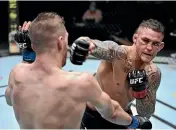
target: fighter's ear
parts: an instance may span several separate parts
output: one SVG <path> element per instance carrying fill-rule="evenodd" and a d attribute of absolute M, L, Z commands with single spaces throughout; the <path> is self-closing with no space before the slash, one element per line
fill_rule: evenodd
<path fill-rule="evenodd" d="M 138 35 L 139 34 L 134 33 L 133 38 L 133 43 L 136 43 Z"/>
<path fill-rule="evenodd" d="M 62 42 L 63 38 L 62 36 L 59 36 L 58 40 L 60 41 L 58 42 Z"/>
<path fill-rule="evenodd" d="M 161 42 L 160 44 L 159 51 L 164 48 L 164 42 Z"/>
<path fill-rule="evenodd" d="M 60 51 L 62 48 L 63 41 L 63 37 L 61 36 L 60 35 L 57 39 L 57 46 Z"/>

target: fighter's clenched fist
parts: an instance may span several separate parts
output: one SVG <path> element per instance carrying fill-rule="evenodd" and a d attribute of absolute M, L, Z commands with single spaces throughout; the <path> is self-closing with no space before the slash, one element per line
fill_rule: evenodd
<path fill-rule="evenodd" d="M 73 64 L 79 65 L 82 65 L 83 63 L 86 59 L 89 53 L 93 48 L 94 46 L 92 42 L 88 40 L 90 39 L 87 37 L 81 37 L 76 40 L 74 42 L 71 47 L 70 54 L 70 56 L 71 54 L 70 59 Z"/>

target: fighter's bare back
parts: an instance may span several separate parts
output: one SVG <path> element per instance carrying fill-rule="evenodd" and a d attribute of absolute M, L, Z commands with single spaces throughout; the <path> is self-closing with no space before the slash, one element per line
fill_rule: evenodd
<path fill-rule="evenodd" d="M 53 68 L 52 73 L 46 70 L 44 72 L 41 68 L 29 67 L 29 64 L 21 64 L 17 65 L 11 73 L 12 77 L 10 80 L 13 84 L 12 98 L 13 108 L 14 106 L 15 115 L 20 125 L 20 128 L 36 128 L 34 129 L 41 128 L 49 128 L 53 129 L 64 128 L 64 129 L 71 128 L 79 128 L 81 119 L 84 112 L 85 107 L 85 103 L 83 94 L 83 90 L 81 93 L 80 85 L 74 83 L 80 83 L 82 79 L 80 77 L 80 73 L 75 73 L 65 72 L 56 68 Z"/>

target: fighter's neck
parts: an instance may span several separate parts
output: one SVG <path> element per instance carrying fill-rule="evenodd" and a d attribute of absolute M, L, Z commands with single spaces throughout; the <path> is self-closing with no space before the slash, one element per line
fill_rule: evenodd
<path fill-rule="evenodd" d="M 53 55 L 48 53 L 46 53 L 42 54 L 36 55 L 35 63 L 38 65 L 41 65 L 43 67 L 47 67 L 45 68 L 52 67 L 50 68 L 57 67 L 58 67 L 59 70 L 59 68 L 62 69 L 62 59 L 61 61 L 62 58 L 61 57 L 57 57 Z"/>
<path fill-rule="evenodd" d="M 136 48 L 133 44 L 130 49 L 131 50 L 129 55 L 130 59 L 134 64 L 134 67 L 137 69 L 141 68 L 145 63 L 141 61 L 141 60 L 137 54 L 136 49 Z"/>

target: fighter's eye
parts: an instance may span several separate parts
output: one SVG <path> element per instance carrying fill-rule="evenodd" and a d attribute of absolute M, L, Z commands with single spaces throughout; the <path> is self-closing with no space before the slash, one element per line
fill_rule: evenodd
<path fill-rule="evenodd" d="M 143 42 L 148 43 L 150 41 L 147 39 L 143 39 Z"/>
<path fill-rule="evenodd" d="M 153 45 L 155 46 L 159 46 L 161 44 L 157 42 L 154 42 Z"/>

